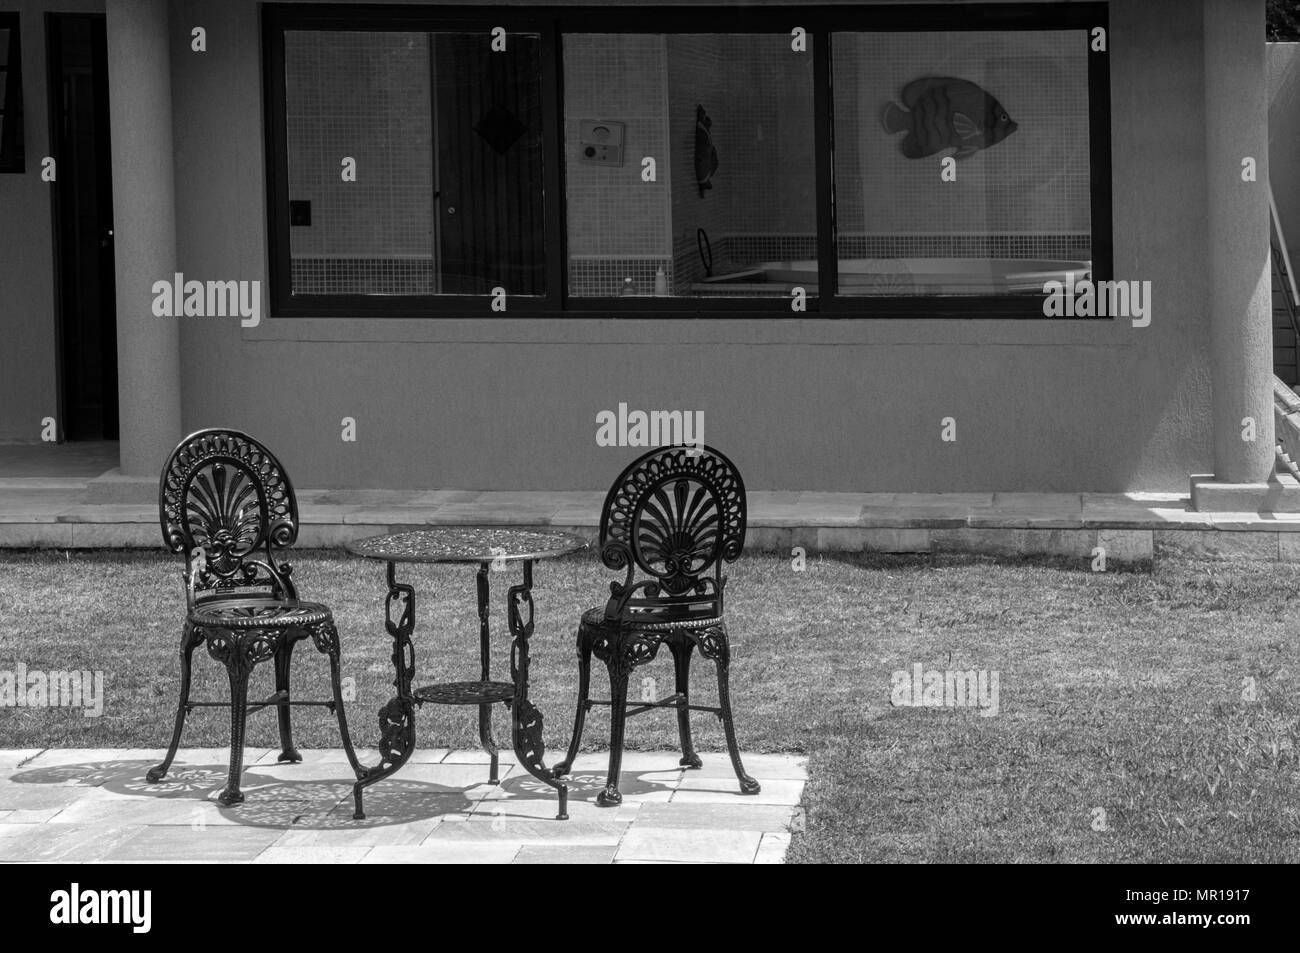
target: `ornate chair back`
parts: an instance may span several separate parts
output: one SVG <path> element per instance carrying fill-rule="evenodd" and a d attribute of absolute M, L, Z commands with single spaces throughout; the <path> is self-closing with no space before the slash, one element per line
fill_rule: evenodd
<path fill-rule="evenodd" d="M 630 464 L 611 487 L 603 504 L 600 531 L 601 559 L 609 569 L 626 571 L 623 581 L 611 583 L 611 597 L 606 605 L 605 618 L 631 624 L 688 626 L 722 618 L 725 579 L 721 564 L 735 561 L 742 552 L 746 527 L 746 498 L 742 478 L 730 460 L 709 446 L 697 449 L 675 446 L 653 450 Z"/>
<path fill-rule="evenodd" d="M 298 537 L 298 512 L 291 482 L 276 457 L 257 441 L 236 429 L 216 428 L 197 432 L 184 439 L 172 453 L 161 475 L 159 491 L 160 522 L 165 543 L 174 553 L 185 553 L 187 593 L 190 608 L 212 599 L 227 599 L 243 595 L 292 600 L 298 599 L 288 562 L 276 563 L 274 551 L 290 547 Z"/>

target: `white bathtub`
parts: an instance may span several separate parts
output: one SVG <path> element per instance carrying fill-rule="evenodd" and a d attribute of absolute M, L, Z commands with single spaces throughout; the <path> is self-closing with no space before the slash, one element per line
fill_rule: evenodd
<path fill-rule="evenodd" d="M 893 294 L 954 294 L 1041 293 L 1045 282 L 1053 280 L 1067 282 L 1071 273 L 1077 282 L 1090 275 L 1091 261 L 1084 260 L 945 258 L 895 258 L 891 259 L 846 259 L 839 262 L 839 293 L 848 295 Z M 817 261 L 813 260 L 765 262 L 745 271 L 706 279 L 692 287 L 702 293 L 780 293 L 773 284 L 785 289 L 799 285 L 814 294 L 818 283 Z"/>

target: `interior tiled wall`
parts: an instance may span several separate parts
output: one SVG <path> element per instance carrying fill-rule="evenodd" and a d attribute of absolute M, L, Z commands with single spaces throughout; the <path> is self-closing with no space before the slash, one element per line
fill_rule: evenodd
<path fill-rule="evenodd" d="M 791 51 L 789 34 L 773 35 L 676 35 L 668 37 L 669 111 L 672 127 L 672 156 L 678 172 L 673 190 L 675 293 L 684 294 L 706 275 L 697 244 L 697 229 L 705 228 L 712 250 L 714 275 L 724 274 L 765 261 L 811 256 L 815 251 L 816 214 L 812 92 L 812 54 Z M 711 135 L 720 160 L 709 190 L 701 198 L 696 184 L 694 162 L 695 105 L 703 105 L 712 122 Z"/>
<path fill-rule="evenodd" d="M 638 295 L 653 292 L 656 271 L 662 268 L 671 283 L 672 266 L 670 193 L 675 171 L 668 157 L 668 106 L 666 93 L 664 37 L 655 35 L 571 35 L 564 39 L 565 148 L 570 295 L 618 295 L 629 276 Z M 621 167 L 590 164 L 581 159 L 579 128 L 582 119 L 613 121 L 625 123 L 624 160 Z M 656 158 L 656 182 L 642 180 L 642 157 Z"/>
<path fill-rule="evenodd" d="M 312 225 L 290 228 L 295 290 L 300 293 L 428 293 L 432 270 L 433 186 L 429 43 L 427 33 L 293 31 L 286 34 L 286 89 L 290 199 L 311 201 Z M 357 174 L 355 182 L 343 182 L 341 161 L 346 155 L 356 159 Z"/>
<path fill-rule="evenodd" d="M 732 235 L 743 236 L 816 237 L 815 148 L 812 52 L 793 52 L 788 34 L 772 35 L 733 35 L 720 38 L 736 113 L 726 118 L 732 132 L 728 145 L 728 173 L 725 179 L 733 208 Z"/>
<path fill-rule="evenodd" d="M 667 37 L 668 100 L 671 129 L 671 159 L 675 173 L 672 183 L 674 294 L 688 294 L 690 284 L 706 274 L 697 249 L 697 229 L 704 228 L 712 246 L 715 274 L 729 270 L 725 240 L 732 221 L 730 201 L 724 184 L 732 154 L 729 148 L 737 110 L 729 94 L 724 50 L 712 35 L 675 35 Z M 694 164 L 696 105 L 702 105 L 712 120 L 711 134 L 719 155 L 719 167 L 713 178 L 713 188 L 699 195 Z"/>

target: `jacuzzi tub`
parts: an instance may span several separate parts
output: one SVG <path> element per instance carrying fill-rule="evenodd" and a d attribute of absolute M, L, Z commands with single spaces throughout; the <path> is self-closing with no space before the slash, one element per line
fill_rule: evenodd
<path fill-rule="evenodd" d="M 1091 261 L 1084 260 L 942 258 L 898 258 L 894 259 L 846 259 L 839 262 L 839 293 L 848 295 L 971 294 L 1041 293 L 1047 281 L 1079 281 L 1090 275 Z M 714 277 L 692 285 L 692 290 L 704 294 L 781 294 L 796 286 L 802 286 L 811 294 L 816 293 L 818 281 L 816 260 L 767 261 L 745 271 Z"/>

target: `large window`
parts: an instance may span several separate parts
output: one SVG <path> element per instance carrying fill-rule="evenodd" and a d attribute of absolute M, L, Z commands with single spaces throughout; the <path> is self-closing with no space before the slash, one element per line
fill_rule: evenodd
<path fill-rule="evenodd" d="M 499 286 L 512 295 L 538 296 L 545 293 L 542 191 L 534 185 L 541 179 L 543 156 L 539 37 L 533 34 L 509 36 L 507 53 L 493 53 L 485 34 L 464 32 L 376 32 L 332 30 L 290 30 L 283 35 L 291 281 L 294 295 L 484 295 Z"/>
<path fill-rule="evenodd" d="M 1108 88 L 1104 4 L 915 6 L 717 10 L 697 8 L 417 8 L 268 5 L 265 14 L 269 196 L 274 312 L 281 315 L 677 314 L 1043 317 L 1042 297 L 1048 281 L 1110 276 Z"/>
<path fill-rule="evenodd" d="M 19 17 L 18 13 L 0 13 L 0 172 L 23 172 L 25 168 L 23 133 L 23 105 L 20 48 Z"/>
<path fill-rule="evenodd" d="M 770 280 L 770 261 L 816 258 L 817 225 L 813 55 L 792 51 L 789 32 L 741 34 L 581 34 L 564 36 L 565 182 L 569 294 L 574 297 L 655 295 L 692 298 L 789 296 L 787 283 Z M 591 142 L 601 127 L 620 142 L 613 157 Z"/>

